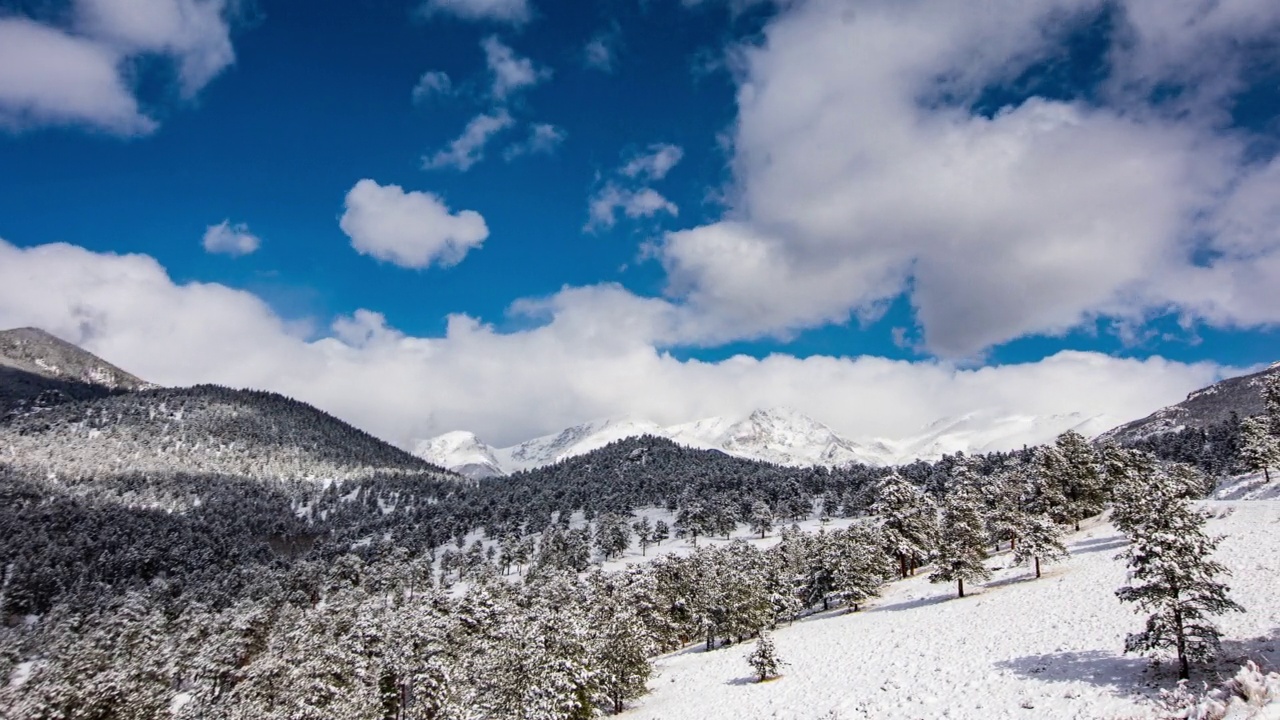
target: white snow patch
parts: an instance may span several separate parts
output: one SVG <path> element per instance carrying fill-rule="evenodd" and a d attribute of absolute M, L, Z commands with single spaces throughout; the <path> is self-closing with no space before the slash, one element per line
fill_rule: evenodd
<path fill-rule="evenodd" d="M 1091 526 L 1071 538 L 1072 558 L 1061 565 L 1046 567 L 1043 579 L 1031 579 L 1026 568 L 1006 568 L 1007 553 L 992 559 L 993 579 L 964 599 L 956 599 L 954 585 L 930 585 L 924 574 L 889 586 L 881 600 L 859 613 L 832 612 L 815 616 L 773 634 L 780 658 L 789 663 L 782 677 L 766 683 L 753 683 L 745 659 L 750 644 L 706 652 L 693 648 L 660 658 L 651 692 L 624 715 L 637 720 L 819 720 L 823 718 L 930 719 L 1052 718 L 1089 720 L 1152 717 L 1158 687 L 1172 687 L 1175 676 L 1168 665 L 1154 675 L 1146 658 L 1122 654 L 1125 634 L 1140 630 L 1143 620 L 1113 594 L 1127 579 L 1123 561 L 1116 558 L 1126 539 L 1107 523 Z M 1205 503 L 1213 516 L 1208 531 L 1226 536 L 1215 557 L 1231 568 L 1231 595 L 1249 611 L 1220 617 L 1227 659 L 1235 662 L 1231 674 L 1245 656 L 1268 668 L 1280 664 L 1280 605 L 1274 601 L 1280 583 L 1280 502 L 1274 501 Z"/>

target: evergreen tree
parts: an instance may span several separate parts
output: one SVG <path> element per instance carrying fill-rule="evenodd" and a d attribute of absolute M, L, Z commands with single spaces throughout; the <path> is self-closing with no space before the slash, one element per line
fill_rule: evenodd
<path fill-rule="evenodd" d="M 1131 488 L 1116 501 L 1125 517 L 1135 519 L 1126 531 L 1132 542 L 1126 553 L 1132 584 L 1119 589 L 1116 594 L 1121 601 L 1136 603 L 1140 611 L 1149 612 L 1144 631 L 1129 635 L 1125 643 L 1125 652 L 1156 653 L 1173 650 L 1178 658 L 1180 679 L 1188 679 L 1190 663 L 1210 660 L 1218 651 L 1220 633 L 1209 617 L 1231 611 L 1243 611 L 1241 607 L 1227 596 L 1228 587 L 1215 578 L 1227 573 L 1226 567 L 1209 558 L 1221 539 L 1207 536 L 1203 530 L 1207 515 L 1193 508 L 1176 485 L 1153 476 L 1145 488 Z"/>
<path fill-rule="evenodd" d="M 654 529 L 652 524 L 647 516 L 643 516 L 637 521 L 632 524 L 632 528 L 635 532 L 636 538 L 642 549 L 642 556 L 647 555 L 647 546 L 652 543 L 654 538 Z"/>
<path fill-rule="evenodd" d="M 626 701 L 642 696 L 647 690 L 647 682 L 654 672 L 649 657 L 656 649 L 648 632 L 633 608 L 606 606 L 597 615 L 592 646 L 592 667 L 596 675 L 595 681 L 604 702 L 616 714 L 623 712 Z"/>
<path fill-rule="evenodd" d="M 670 536 L 670 529 L 667 523 L 663 520 L 656 520 L 653 531 L 653 540 L 655 543 L 660 545 L 662 541 L 668 539 Z"/>
<path fill-rule="evenodd" d="M 881 481 L 877 491 L 877 498 L 870 511 L 879 518 L 887 549 L 898 561 L 900 576 L 904 578 L 913 573 L 916 568 L 926 563 L 936 547 L 938 530 L 936 507 L 931 498 L 917 486 L 897 473 L 892 473 Z"/>
<path fill-rule="evenodd" d="M 759 533 L 762 540 L 768 532 L 773 529 L 774 519 L 774 515 L 768 504 L 761 500 L 757 500 L 753 503 L 749 518 L 750 528 L 753 533 Z"/>
<path fill-rule="evenodd" d="M 1280 437 L 1272 434 L 1271 420 L 1263 416 L 1246 418 L 1241 424 L 1242 436 L 1241 459 L 1246 469 L 1253 472 L 1263 471 L 1266 481 L 1270 482 L 1270 468 L 1280 463 Z"/>
<path fill-rule="evenodd" d="M 965 597 L 964 584 L 966 580 L 985 580 L 991 576 L 983 561 L 987 558 L 985 523 L 982 512 L 982 498 L 971 485 L 961 484 L 953 489 L 944 500 L 940 525 L 940 540 L 935 561 L 935 570 L 929 577 L 931 582 L 957 582 L 959 597 Z"/>
<path fill-rule="evenodd" d="M 761 633 L 753 650 L 747 657 L 748 662 L 755 672 L 758 682 L 763 682 L 778 675 L 782 666 L 786 664 L 778 658 L 772 637 L 767 633 Z"/>
<path fill-rule="evenodd" d="M 1030 561 L 1034 564 L 1035 578 L 1041 578 L 1041 564 L 1065 560 L 1069 555 L 1061 539 L 1061 527 L 1046 514 L 1027 513 L 1023 517 L 1022 522 L 1017 531 L 1018 540 L 1014 552 L 1014 562 L 1020 564 Z"/>

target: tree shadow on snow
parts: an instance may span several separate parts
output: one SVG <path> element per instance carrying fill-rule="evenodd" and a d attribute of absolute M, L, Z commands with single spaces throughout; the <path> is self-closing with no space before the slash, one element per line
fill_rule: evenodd
<path fill-rule="evenodd" d="M 1112 536 L 1092 539 L 1075 543 L 1070 548 L 1072 554 L 1083 554 L 1120 549 L 1129 544 L 1129 540 L 1123 535 Z"/>
<path fill-rule="evenodd" d="M 1280 669 L 1280 627 L 1267 634 L 1244 640 L 1224 639 L 1221 644 L 1221 656 L 1216 668 L 1227 676 L 1233 675 L 1246 661 L 1252 661 L 1265 671 L 1274 671 Z"/>
<path fill-rule="evenodd" d="M 1011 670 L 1022 677 L 1047 682 L 1083 682 L 1107 689 L 1119 696 L 1146 695 L 1150 666 L 1149 659 L 1135 656 L 1127 657 L 1099 650 L 1052 653 L 1024 657 L 993 663 L 996 667 Z"/>
<path fill-rule="evenodd" d="M 925 607 L 944 602 L 949 600 L 955 598 L 955 594 L 938 594 L 940 595 L 925 596 L 885 605 L 879 605 L 869 609 L 870 612 L 893 611 L 902 611 Z"/>

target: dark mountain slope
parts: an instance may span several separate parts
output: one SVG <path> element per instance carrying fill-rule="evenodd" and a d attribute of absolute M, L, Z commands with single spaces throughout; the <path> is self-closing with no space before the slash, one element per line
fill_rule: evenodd
<path fill-rule="evenodd" d="M 0 332 L 0 417 L 10 412 L 43 408 L 69 401 L 93 399 L 142 389 L 153 386 L 88 352 L 36 328 L 19 328 Z"/>
<path fill-rule="evenodd" d="M 179 389 L 155 389 L 64 404 L 35 413 L 16 414 L 0 422 L 0 460 L 20 467 L 37 467 L 63 474 L 87 476 L 125 472 L 189 472 L 263 478 L 328 480 L 354 479 L 380 473 L 451 474 L 307 404 L 273 393 L 206 385 Z"/>

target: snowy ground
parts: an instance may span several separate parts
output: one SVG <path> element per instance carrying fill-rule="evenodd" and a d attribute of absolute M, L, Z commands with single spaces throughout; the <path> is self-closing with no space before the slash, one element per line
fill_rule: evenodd
<path fill-rule="evenodd" d="M 1126 540 L 1106 522 L 1083 529 L 1071 538 L 1072 558 L 1064 564 L 1046 567 L 1045 577 L 1035 581 L 1025 568 L 1007 568 L 1008 554 L 992 557 L 993 579 L 964 599 L 955 599 L 953 585 L 931 585 L 923 575 L 891 585 L 873 607 L 858 613 L 832 612 L 781 629 L 774 635 L 781 658 L 790 663 L 781 678 L 762 684 L 753 683 L 745 659 L 750 644 L 707 652 L 693 648 L 659 659 L 651 693 L 625 714 L 634 720 L 825 720 L 865 718 L 1022 718 L 1089 719 L 1150 717 L 1150 697 L 1174 682 L 1168 665 L 1154 672 L 1145 659 L 1121 654 L 1125 634 L 1141 629 L 1142 619 L 1113 595 L 1126 579 L 1123 561 L 1116 559 Z M 1216 518 L 1209 523 L 1210 532 L 1226 536 L 1216 557 L 1232 569 L 1231 593 L 1249 612 L 1221 617 L 1226 657 L 1221 669 L 1230 676 L 1246 656 L 1268 669 L 1280 668 L 1280 500 L 1236 502 L 1210 501 L 1204 505 Z"/>

